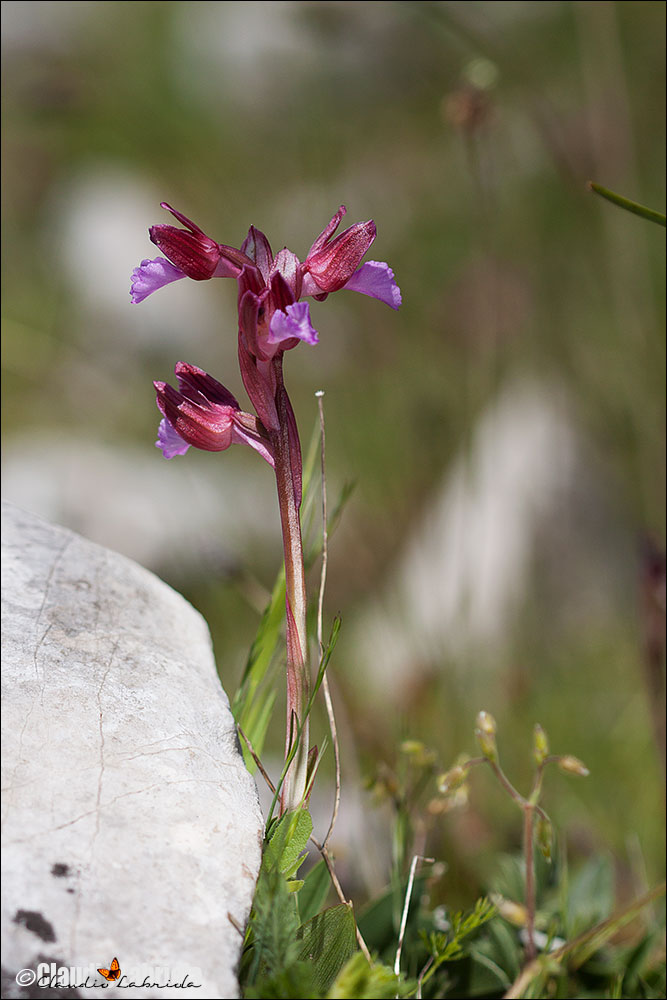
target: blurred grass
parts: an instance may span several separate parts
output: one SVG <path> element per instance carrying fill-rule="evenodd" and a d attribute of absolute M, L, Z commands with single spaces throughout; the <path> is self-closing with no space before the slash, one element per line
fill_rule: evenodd
<path fill-rule="evenodd" d="M 662 796 L 641 655 L 639 542 L 648 537 L 664 550 L 664 245 L 661 232 L 589 195 L 589 178 L 657 209 L 664 210 L 664 5 L 660 3 L 143 3 L 106 2 L 86 4 L 5 3 L 3 78 L 4 304 L 3 388 L 5 440 L 47 429 L 146 446 L 146 463 L 156 462 L 151 382 L 188 354 L 188 329 L 175 352 L 173 342 L 113 346 L 118 315 L 93 314 L 63 265 L 62 233 L 53 238 L 54 207 L 71 181 L 106 166 L 121 170 L 188 214 L 219 240 L 237 245 L 252 222 L 302 255 L 340 202 L 348 204 L 350 221 L 374 217 L 380 234 L 370 256 L 391 262 L 405 301 L 397 316 L 363 297 L 336 296 L 312 309 L 322 340 L 314 353 L 301 348 L 288 359 L 287 378 L 305 439 L 315 415 L 314 389 L 326 388 L 328 467 L 332 488 L 353 479 L 357 488 L 332 547 L 327 607 L 343 614 L 343 633 L 333 664 L 355 748 L 364 769 L 395 757 L 398 738 L 410 734 L 436 747 L 445 766 L 471 744 L 474 715 L 483 706 L 496 714 L 510 772 L 528 775 L 531 724 L 541 721 L 556 749 L 581 756 L 593 772 L 589 783 L 552 787 L 554 820 L 583 855 L 595 847 L 612 850 L 626 882 L 635 878 L 627 842 L 638 836 L 649 881 L 662 871 Z M 430 663 L 392 713 L 365 688 L 345 639 L 345 623 L 384 581 L 402 544 L 457 454 L 470 443 L 476 419 L 500 388 L 522 373 L 558 382 L 573 406 L 601 503 L 585 525 L 604 553 L 582 575 L 601 573 L 599 613 L 576 613 L 579 567 L 562 566 L 555 582 L 536 558 L 525 603 L 500 665 L 492 650 L 473 662 Z M 463 818 L 443 820 L 430 850 L 448 858 L 452 891 L 468 904 L 492 849 L 518 843 L 517 818 L 492 791 L 474 792 L 472 848 Z M 231 577 L 220 581 L 186 567 L 169 577 L 209 619 L 225 687 L 233 695 L 258 618 Z M 204 332 L 212 372 L 236 391 L 239 376 L 216 367 L 222 329 L 233 337 L 234 317 L 221 293 L 221 320 Z M 271 587 L 277 547 L 269 553 L 250 548 L 245 572 Z M 153 215 L 135 220 L 137 231 L 163 219 L 156 203 Z M 106 280 L 93 261 L 82 283 Z M 563 517 L 576 522 L 582 515 L 575 497 Z M 96 209 L 103 240 L 105 204 Z M 239 463 L 232 453 L 210 461 Z"/>

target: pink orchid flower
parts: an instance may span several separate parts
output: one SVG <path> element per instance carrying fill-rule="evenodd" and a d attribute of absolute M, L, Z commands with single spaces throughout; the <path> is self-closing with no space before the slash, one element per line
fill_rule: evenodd
<path fill-rule="evenodd" d="M 192 446 L 209 451 L 224 451 L 234 443 L 246 444 L 254 448 L 270 465 L 274 465 L 273 452 L 265 430 L 256 416 L 243 412 L 235 398 L 227 389 L 205 372 L 195 366 L 180 362 L 174 367 L 179 390 L 166 383 L 158 381 L 154 382 L 158 407 L 163 415 L 160 425 L 156 445 L 167 459 L 183 454 Z"/>
<path fill-rule="evenodd" d="M 273 256 L 269 242 L 262 232 L 252 226 L 240 249 L 217 243 L 181 213 L 162 203 L 187 229 L 162 224 L 151 227 L 150 238 L 166 256 L 143 261 L 132 275 L 131 302 L 138 303 L 163 286 L 184 277 L 202 281 L 217 277 L 235 277 L 239 287 L 239 321 L 246 348 L 259 361 L 269 361 L 278 351 L 291 349 L 301 341 L 313 344 L 318 343 L 318 334 L 312 323 L 308 304 L 299 300 L 305 296 L 311 296 L 321 301 L 331 292 L 346 288 L 379 299 L 395 309 L 401 305 L 401 294 L 388 263 L 373 261 L 360 263 L 376 237 L 376 225 L 371 221 L 355 224 L 333 238 L 346 210 L 342 205 L 311 247 L 304 262 L 285 247 Z"/>

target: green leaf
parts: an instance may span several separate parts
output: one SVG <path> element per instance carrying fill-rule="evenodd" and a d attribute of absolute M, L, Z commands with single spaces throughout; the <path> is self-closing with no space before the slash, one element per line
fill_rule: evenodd
<path fill-rule="evenodd" d="M 495 919 L 490 922 L 488 930 L 490 950 L 486 953 L 508 976 L 512 980 L 518 975 L 523 958 L 523 950 L 515 931 L 511 930 L 502 919 Z"/>
<path fill-rule="evenodd" d="M 315 992 L 311 967 L 306 962 L 295 962 L 288 966 L 260 975 L 254 983 L 244 989 L 243 996 L 249 1000 L 301 1000 L 305 997 L 315 997 L 320 995 Z"/>
<path fill-rule="evenodd" d="M 357 1000 L 362 997 L 366 1000 L 391 1000 L 398 996 L 406 996 L 415 989 L 415 984 L 409 981 L 402 980 L 394 974 L 393 970 L 387 966 L 375 963 L 370 966 L 362 952 L 356 952 L 348 961 L 339 973 L 328 994 L 328 1000 Z"/>
<path fill-rule="evenodd" d="M 351 906 L 343 903 L 319 913 L 299 929 L 297 936 L 301 941 L 300 960 L 312 963 L 312 973 L 316 988 L 322 994 L 326 994 L 342 967 L 356 951 L 356 927 Z"/>
<path fill-rule="evenodd" d="M 480 942 L 471 949 L 471 956 L 473 960 L 468 988 L 470 997 L 482 997 L 498 994 L 499 990 L 505 991 L 510 987 L 512 980 L 495 960 L 489 956 L 487 942 Z"/>
<path fill-rule="evenodd" d="M 567 904 L 567 938 L 574 937 L 595 924 L 606 919 L 612 912 L 614 905 L 614 877 L 610 859 L 603 854 L 589 859 L 570 881 Z"/>
<path fill-rule="evenodd" d="M 433 960 L 432 964 L 423 977 L 422 985 L 426 984 L 433 976 L 444 962 L 459 961 L 464 958 L 468 951 L 468 944 L 464 946 L 463 941 L 491 919 L 496 913 L 496 907 L 485 897 L 478 899 L 473 909 L 467 913 L 459 912 L 452 914 L 449 920 L 451 926 L 447 933 L 431 932 L 430 934 L 420 931 L 422 939 Z"/>
<path fill-rule="evenodd" d="M 320 860 L 311 870 L 306 877 L 298 899 L 299 911 L 302 923 L 305 923 L 317 914 L 325 903 L 330 890 L 331 882 L 329 873 L 324 860 Z"/>
<path fill-rule="evenodd" d="M 269 666 L 276 645 L 280 636 L 284 619 L 285 605 L 285 581 L 284 568 L 280 569 L 276 579 L 269 602 L 262 616 L 258 630 L 250 650 L 239 690 L 234 699 L 234 712 L 243 710 L 246 698 L 251 698 Z"/>
<path fill-rule="evenodd" d="M 264 741 L 275 699 L 275 690 L 269 684 L 271 668 L 282 633 L 285 613 L 285 583 L 284 568 L 281 568 L 274 585 L 270 600 L 265 610 L 249 653 L 241 683 L 231 704 L 234 717 L 252 744 L 256 754 L 261 755 Z M 243 751 L 247 767 L 253 772 L 256 766 L 244 744 Z"/>
<path fill-rule="evenodd" d="M 248 946 L 243 956 L 239 979 L 246 986 L 251 986 L 263 977 L 270 977 L 287 968 L 298 960 L 298 946 L 296 936 L 299 924 L 295 895 L 289 892 L 286 880 L 276 866 L 266 866 L 263 862 L 257 884 L 247 936 Z"/>
<path fill-rule="evenodd" d="M 313 828 L 312 820 L 307 810 L 299 809 L 295 811 L 286 813 L 273 828 L 267 845 L 264 852 L 262 867 L 268 871 L 277 870 L 288 879 L 295 874 L 305 858 L 304 852 Z"/>
<path fill-rule="evenodd" d="M 602 197 L 627 211 L 640 216 L 650 221 L 665 227 L 667 223 L 666 216 L 662 213 L 656 211 L 624 197 L 598 184 L 591 181 L 589 184 L 590 189 Z"/>

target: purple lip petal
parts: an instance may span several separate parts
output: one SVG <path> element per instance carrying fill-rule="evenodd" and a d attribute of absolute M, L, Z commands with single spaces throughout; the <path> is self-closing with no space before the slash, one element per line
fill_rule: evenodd
<path fill-rule="evenodd" d="M 186 276 L 182 270 L 164 258 L 159 257 L 154 260 L 146 259 L 142 261 L 140 266 L 135 269 L 132 274 L 130 294 L 132 304 L 138 304 L 155 291 L 170 283 Z"/>
<path fill-rule="evenodd" d="M 300 302 L 286 307 L 285 311 L 279 310 L 274 313 L 270 323 L 269 342 L 275 344 L 294 338 L 301 340 L 313 345 L 319 342 L 318 334 L 311 322 L 308 303 Z"/>
<path fill-rule="evenodd" d="M 162 452 L 164 458 L 171 459 L 176 456 L 185 454 L 191 446 L 181 438 L 168 421 L 164 417 L 160 423 L 158 431 L 158 437 L 155 444 Z"/>
<path fill-rule="evenodd" d="M 401 291 L 394 278 L 394 272 L 385 262 L 369 261 L 361 266 L 351 277 L 343 287 L 348 290 L 352 290 L 375 298 L 397 310 L 402 302 Z"/>

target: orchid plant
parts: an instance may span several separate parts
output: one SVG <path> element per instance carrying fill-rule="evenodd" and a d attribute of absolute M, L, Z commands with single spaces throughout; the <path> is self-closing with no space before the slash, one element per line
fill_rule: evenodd
<path fill-rule="evenodd" d="M 165 256 L 144 260 L 132 274 L 131 301 L 136 304 L 167 284 L 186 277 L 199 281 L 219 277 L 235 278 L 238 286 L 238 355 L 242 379 L 255 413 L 243 411 L 234 396 L 212 376 L 191 364 L 180 362 L 175 367 L 177 389 L 162 381 L 154 382 L 161 418 L 156 445 L 167 460 L 186 453 L 190 446 L 209 451 L 224 451 L 234 442 L 251 446 L 274 468 L 283 537 L 286 590 L 286 661 L 287 707 L 286 760 L 293 755 L 281 790 L 281 812 L 302 806 L 308 792 L 308 704 L 311 685 L 306 627 L 306 592 L 300 516 L 302 493 L 302 458 L 296 419 L 283 379 L 283 355 L 303 341 L 314 346 L 320 339 L 311 319 L 307 296 L 322 302 L 330 293 L 345 289 L 371 296 L 397 310 L 402 299 L 391 268 L 384 262 L 362 260 L 377 236 L 374 221 L 360 222 L 334 236 L 347 209 L 342 205 L 314 242 L 303 262 L 285 246 L 275 256 L 265 235 L 252 225 L 240 249 L 216 242 L 181 212 L 161 203 L 185 228 L 159 224 L 149 228 L 150 239 Z"/>

